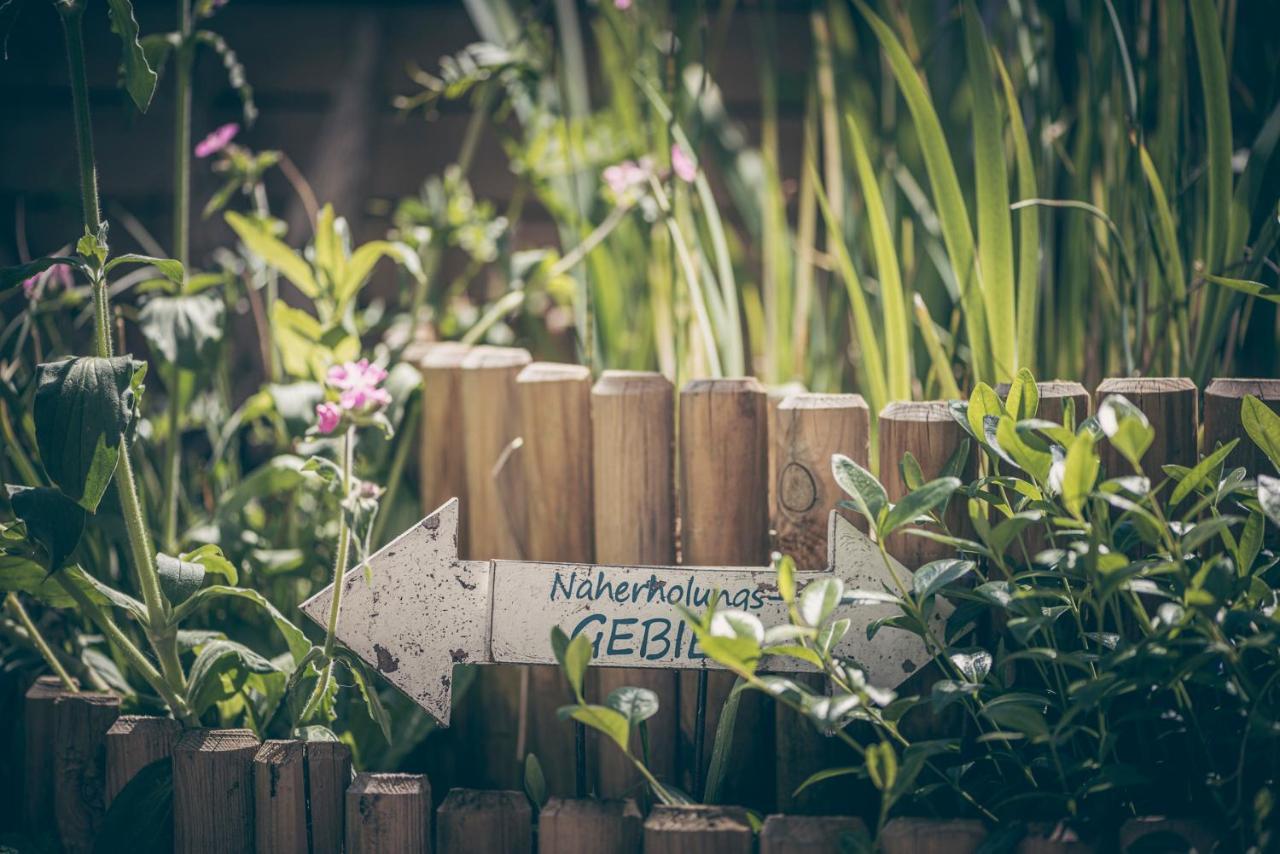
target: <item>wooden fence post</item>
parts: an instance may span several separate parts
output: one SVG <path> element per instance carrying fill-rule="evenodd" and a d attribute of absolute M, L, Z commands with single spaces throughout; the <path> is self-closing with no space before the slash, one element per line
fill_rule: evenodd
<path fill-rule="evenodd" d="M 841 839 L 848 834 L 867 834 L 867 828 L 860 818 L 846 816 L 801 816 L 771 815 L 766 818 L 760 834 L 760 854 L 837 854 L 848 849 L 842 847 Z"/>
<path fill-rule="evenodd" d="M 1095 392 L 1095 404 L 1100 407 L 1108 395 L 1121 394 L 1145 414 L 1155 432 L 1154 441 L 1142 460 L 1142 470 L 1154 486 L 1166 478 L 1160 466 L 1167 464 L 1194 466 L 1197 460 L 1197 388 L 1189 378 L 1111 378 L 1102 381 Z M 1130 464 L 1104 440 L 1099 450 L 1106 477 L 1132 474 Z"/>
<path fill-rule="evenodd" d="M 766 394 L 755 378 L 693 380 L 681 390 L 679 423 L 680 457 L 681 540 L 685 566 L 748 566 L 768 563 L 768 448 Z M 726 774 L 726 790 L 716 793 L 716 800 L 761 807 L 773 799 L 773 717 L 763 696 L 750 692 L 742 694 L 731 755 L 737 764 Z M 687 776 L 685 786 L 700 799 L 722 709 L 736 680 L 730 673 L 682 672 L 680 678 L 681 763 Z M 705 724 L 698 728 L 697 712 L 701 687 L 705 694 Z M 705 610 L 706 603 L 687 603 L 695 612 Z"/>
<path fill-rule="evenodd" d="M 591 424 L 590 404 L 591 374 L 586 366 L 534 362 L 523 369 L 516 379 L 523 444 L 519 453 L 526 493 L 523 497 L 526 507 L 525 558 L 532 560 L 590 564 L 593 554 Z M 583 797 L 589 788 L 590 772 L 584 767 L 581 792 L 577 787 L 575 738 L 580 724 L 559 720 L 557 709 L 575 700 L 558 665 L 535 665 L 528 667 L 527 750 L 538 756 L 551 794 Z M 587 694 L 593 695 L 594 672 L 589 672 Z M 549 636 L 536 640 L 550 649 Z"/>
<path fill-rule="evenodd" d="M 182 725 L 174 719 L 148 716 L 127 715 L 118 717 L 106 734 L 106 783 L 105 804 L 109 808 L 112 802 L 139 771 L 156 761 L 169 759 L 182 731 Z"/>
<path fill-rule="evenodd" d="M 71 693 L 63 692 L 54 702 L 54 733 L 52 761 L 54 780 L 54 811 L 63 851 L 72 852 L 91 852 L 105 813 L 106 751 L 106 734 L 119 714 L 120 699 L 114 695 L 92 692 Z"/>
<path fill-rule="evenodd" d="M 23 718 L 24 728 L 23 818 L 25 826 L 32 831 L 52 831 L 54 827 L 54 779 L 53 764 L 49 760 L 55 749 L 55 724 L 54 707 L 58 697 L 67 692 L 58 676 L 39 676 L 25 693 Z"/>
<path fill-rule="evenodd" d="M 268 740 L 261 745 L 253 760 L 255 844 L 258 851 L 308 853 L 305 771 L 305 744 L 295 740 Z"/>
<path fill-rule="evenodd" d="M 345 744 L 334 741 L 308 741 L 305 753 L 310 826 L 313 852 L 340 851 L 344 838 L 345 793 L 352 780 L 352 760 L 350 748 Z"/>
<path fill-rule="evenodd" d="M 878 841 L 882 854 L 972 854 L 981 846 L 987 835 L 984 825 L 978 820 L 939 820 L 915 818 L 898 818 L 888 822 L 881 831 Z"/>
<path fill-rule="evenodd" d="M 432 804 L 429 784 L 425 776 L 408 774 L 382 774 L 360 773 L 346 792 L 345 854 L 379 854 L 383 852 L 402 852 L 406 854 L 428 854 L 432 851 L 430 813 Z"/>
<path fill-rule="evenodd" d="M 467 548 L 466 533 L 469 504 L 466 493 L 465 455 L 459 452 L 459 443 L 463 441 L 462 384 L 462 364 L 471 347 L 455 342 L 442 342 L 429 345 L 418 365 L 423 381 L 422 397 L 423 409 L 419 472 L 422 513 L 429 513 L 453 497 L 460 498 L 459 550 L 465 554 Z"/>
<path fill-rule="evenodd" d="M 248 729 L 210 730 L 190 730 L 179 740 L 173 752 L 174 850 L 179 854 L 212 851 L 233 853 L 254 851 L 254 796 L 252 763 L 259 746 L 258 738 Z"/>
<path fill-rule="evenodd" d="M 1039 396 L 1039 407 L 1036 417 L 1062 424 L 1068 400 L 1072 402 L 1075 415 L 1074 424 L 1078 424 L 1092 414 L 1092 403 L 1088 391 L 1078 382 L 1056 380 L 1036 383 Z M 1000 383 L 996 389 L 1001 401 L 1006 400 L 1010 387 L 1010 383 Z"/>
<path fill-rule="evenodd" d="M 538 849 L 541 854 L 638 854 L 641 850 L 643 818 L 634 800 L 610 800 L 564 799 L 552 797 L 539 813 L 538 832 Z"/>
<path fill-rule="evenodd" d="M 461 394 L 462 432 L 458 437 L 465 447 L 467 551 L 460 553 L 467 559 L 522 559 L 525 524 L 521 468 L 512 454 L 521 424 L 515 378 L 531 358 L 524 349 L 481 346 L 472 349 L 461 362 Z M 519 750 L 521 733 L 520 696 L 525 667 L 496 665 L 479 668 L 454 718 L 460 750 L 459 777 L 480 788 L 517 788 L 522 778 Z"/>
<path fill-rule="evenodd" d="M 681 806 L 658 805 L 654 807 L 644 825 L 644 854 L 752 854 L 754 836 L 746 811 L 740 807 L 703 805 Z"/>
<path fill-rule="evenodd" d="M 466 852 L 499 851 L 509 854 L 531 854 L 533 847 L 532 811 L 525 794 L 515 791 L 492 791 L 453 789 L 437 812 L 437 849 L 440 854 L 462 854 Z"/>
<path fill-rule="evenodd" d="M 771 424 L 772 512 L 776 551 L 792 557 L 801 572 L 826 570 L 829 514 L 844 496 L 831 473 L 831 457 L 837 453 L 846 454 L 864 467 L 868 466 L 870 428 L 868 407 L 861 396 L 801 393 L 789 396 L 777 406 Z M 836 739 L 821 736 L 806 717 L 777 702 L 774 706 L 777 752 L 776 771 L 776 808 L 789 812 L 821 812 L 828 807 L 823 796 L 838 786 L 813 786 L 797 796 L 794 791 L 812 774 L 835 763 L 832 757 L 846 752 Z M 795 679 L 820 692 L 825 682 L 821 674 L 795 674 Z M 846 513 L 864 532 L 867 527 L 860 515 Z"/>
<path fill-rule="evenodd" d="M 660 373 L 605 371 L 592 389 L 593 480 L 595 555 L 600 563 L 668 565 L 675 563 L 674 482 L 674 397 L 672 384 Z M 641 668 L 600 668 L 596 676 L 601 701 L 618 687 L 633 686 L 653 690 L 659 697 L 659 711 L 646 722 L 650 739 L 649 769 L 660 779 L 674 779 L 678 728 L 677 674 L 673 671 Z M 616 798 L 639 791 L 644 784 L 634 766 L 611 744 L 602 744 L 598 751 L 598 790 L 601 797 Z"/>
<path fill-rule="evenodd" d="M 1241 407 L 1247 394 L 1257 397 L 1273 411 L 1280 413 L 1280 379 L 1213 379 L 1204 391 L 1202 453 L 1208 455 L 1220 444 L 1224 444 L 1234 438 L 1239 438 L 1240 442 L 1227 457 L 1225 463 L 1227 470 L 1243 466 L 1251 478 L 1260 473 L 1275 474 L 1275 469 L 1264 453 L 1245 432 L 1241 422 Z"/>
<path fill-rule="evenodd" d="M 967 481 L 976 475 L 978 450 L 963 429 L 954 419 L 946 401 L 892 402 L 879 415 L 879 477 L 891 501 L 899 501 L 908 491 L 899 466 L 905 454 L 911 453 L 919 465 L 925 481 L 939 477 L 947 463 L 963 446 L 968 445 L 968 454 L 960 478 Z M 952 547 L 917 536 L 899 533 L 891 535 L 886 542 L 886 549 L 907 567 L 914 570 L 931 561 L 954 555 Z M 966 537 L 971 529 L 964 501 L 953 500 L 943 518 L 951 533 Z"/>

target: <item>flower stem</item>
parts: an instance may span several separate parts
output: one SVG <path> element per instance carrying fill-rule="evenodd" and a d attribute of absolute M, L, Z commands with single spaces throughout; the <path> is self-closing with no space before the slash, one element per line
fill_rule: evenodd
<path fill-rule="evenodd" d="M 27 633 L 31 642 L 36 648 L 49 666 L 67 689 L 73 692 L 79 692 L 78 686 L 67 672 L 30 617 L 15 592 L 11 592 L 6 595 L 5 604 L 15 615 Z"/>
<path fill-rule="evenodd" d="M 333 592 L 323 648 L 326 664 L 319 680 L 299 717 L 299 723 L 304 724 L 317 710 L 328 691 L 333 669 L 333 653 L 336 642 L 336 629 L 339 616 L 343 581 L 349 555 L 351 533 L 345 513 L 340 511 L 337 555 L 335 560 Z M 341 494 L 344 504 L 350 492 L 354 450 L 355 427 L 348 427 L 343 439 L 341 478 Z"/>
<path fill-rule="evenodd" d="M 178 548 L 177 530 L 178 526 L 179 485 L 181 462 L 180 399 L 181 369 L 175 364 L 172 369 L 168 392 L 168 456 L 164 489 L 165 493 L 165 518 L 164 537 L 165 551 L 176 555 Z"/>
<path fill-rule="evenodd" d="M 64 30 L 72 97 L 76 140 L 79 159 L 80 182 L 83 219 L 86 232 L 96 234 L 101 222 L 90 112 L 82 28 L 83 6 L 79 3 L 65 3 L 58 6 Z"/>

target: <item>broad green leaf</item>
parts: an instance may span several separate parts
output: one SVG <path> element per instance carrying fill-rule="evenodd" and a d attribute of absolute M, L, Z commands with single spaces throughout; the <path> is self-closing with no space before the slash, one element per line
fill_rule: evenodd
<path fill-rule="evenodd" d="M 1035 379 L 1030 370 L 1026 368 L 1020 368 L 1010 383 L 1010 388 L 1004 403 L 1004 407 L 1009 416 L 1016 422 L 1034 419 L 1037 413 L 1039 404 L 1039 391 Z"/>
<path fill-rule="evenodd" d="M 388 744 L 392 743 L 392 726 L 390 716 L 382 702 L 375 687 L 371 682 L 367 668 L 359 658 L 345 649 L 338 649 L 335 654 L 343 663 L 352 676 L 364 702 L 366 711 L 378 727 L 384 739 Z"/>
<path fill-rule="evenodd" d="M 208 543 L 191 552 L 184 553 L 179 555 L 180 560 L 196 563 L 203 567 L 205 572 L 221 576 L 231 585 L 238 584 L 238 573 L 234 565 L 224 555 L 221 550 L 216 544 Z"/>
<path fill-rule="evenodd" d="M 1269 406 L 1254 395 L 1246 395 L 1241 407 L 1241 423 L 1249 437 L 1264 453 L 1276 468 L 1280 470 L 1280 417 Z"/>
<path fill-rule="evenodd" d="M 203 566 L 197 563 L 187 561 L 160 552 L 156 557 L 156 564 L 161 588 L 166 598 L 172 603 L 176 604 L 184 601 L 200 588 L 204 580 L 205 570 Z"/>
<path fill-rule="evenodd" d="M 199 589 L 174 610 L 173 623 L 179 623 L 196 611 L 201 606 L 219 597 L 236 597 L 246 599 L 266 612 L 284 638 L 295 664 L 302 661 L 312 649 L 312 645 L 303 632 L 283 615 L 277 608 L 257 591 L 243 588 L 219 585 L 213 585 Z"/>
<path fill-rule="evenodd" d="M 562 707 L 558 713 L 562 718 L 569 717 L 607 736 L 625 753 L 629 753 L 629 742 L 630 730 L 627 717 L 614 709 L 601 705 L 581 704 L 579 705 Z"/>
<path fill-rule="evenodd" d="M 558 626 L 553 632 L 553 647 L 556 651 L 558 661 L 577 698 L 581 700 L 583 694 L 585 675 L 592 658 L 592 645 L 586 635 L 580 634 L 565 643 L 556 643 L 555 631 L 559 630 Z"/>
<path fill-rule="evenodd" d="M 867 520 L 874 531 L 881 513 L 888 503 L 887 495 L 883 487 L 874 475 L 848 457 L 837 453 L 832 458 L 832 471 L 835 481 L 852 499 L 857 509 Z"/>
<path fill-rule="evenodd" d="M 712 636 L 720 638 L 738 638 L 751 640 L 758 644 L 763 643 L 765 634 L 764 627 L 758 617 L 746 611 L 731 609 L 716 610 L 712 615 L 709 630 Z M 801 604 L 802 609 L 804 600 L 802 595 Z"/>
<path fill-rule="evenodd" d="M 278 270 L 307 296 L 314 299 L 321 293 L 310 266 L 306 261 L 281 241 L 269 233 L 264 225 L 233 211 L 229 211 L 224 215 L 227 222 L 248 249 L 263 260 L 267 265 Z"/>
<path fill-rule="evenodd" d="M 339 312 L 356 296 L 371 274 L 376 263 L 384 257 L 391 258 L 407 268 L 416 273 L 418 266 L 417 255 L 405 245 L 388 241 L 372 241 L 361 246 L 353 252 L 345 266 L 345 270 L 335 289 L 335 299 Z"/>
<path fill-rule="evenodd" d="M 982 715 L 1002 730 L 1011 730 L 1033 739 L 1047 736 L 1049 731 L 1048 725 L 1042 712 L 1028 705 L 1017 703 L 1007 703 L 999 705 L 988 705 L 982 709 Z"/>
<path fill-rule="evenodd" d="M 1238 542 L 1238 546 L 1235 553 L 1238 571 L 1242 575 L 1249 574 L 1263 546 L 1265 524 L 1264 515 L 1253 510 L 1249 515 Z"/>
<path fill-rule="evenodd" d="M 250 673 L 264 673 L 279 672 L 275 665 L 244 645 L 230 640 L 216 640 L 203 647 L 190 669 L 188 691 L 189 704 L 195 714 L 201 715 L 215 703 L 228 699 L 238 692 Z"/>
<path fill-rule="evenodd" d="M 1109 395 L 1098 409 L 1097 421 L 1113 447 L 1136 468 L 1140 467 L 1142 458 L 1154 440 L 1154 431 L 1144 413 L 1137 407 L 1121 395 Z"/>
<path fill-rule="evenodd" d="M 0 591 L 24 593 L 53 608 L 73 608 L 77 603 L 63 587 L 61 579 L 50 574 L 48 570 L 33 558 L 19 554 L 0 551 Z M 82 582 L 82 576 L 72 572 L 75 566 L 68 566 L 65 578 L 72 580 L 98 604 L 105 605 L 108 601 L 95 591 L 91 585 Z"/>
<path fill-rule="evenodd" d="M 123 68 L 125 88 L 140 112 L 146 113 L 156 88 L 159 77 L 148 63 L 145 53 L 139 40 L 139 27 L 135 17 L 131 0 L 107 0 L 112 31 L 119 37 L 122 47 L 121 64 Z"/>
<path fill-rule="evenodd" d="M 97 854 L 163 854 L 172 850 L 174 837 L 173 784 L 172 761 L 166 756 L 139 769 L 112 799 L 96 835 L 93 851 Z"/>
<path fill-rule="evenodd" d="M 947 502 L 952 494 L 961 486 L 961 480 L 953 477 L 946 477 L 933 480 L 907 495 L 900 501 L 889 509 L 877 530 L 878 536 L 887 536 L 903 525 L 911 523 Z"/>
<path fill-rule="evenodd" d="M 1006 414 L 1005 406 L 994 389 L 984 382 L 977 382 L 969 399 L 966 414 L 968 424 L 974 436 L 982 441 L 986 434 L 985 421 L 986 417 L 998 417 Z"/>
<path fill-rule="evenodd" d="M 91 512 L 95 511 L 113 476 L 122 445 L 136 415 L 141 379 L 146 366 L 126 356 L 112 358 L 78 357 L 38 366 L 34 410 L 37 441 L 43 465 L 51 480 L 69 497 Z"/>
<path fill-rule="evenodd" d="M 324 204 L 317 216 L 313 246 L 315 266 L 326 275 L 331 286 L 336 290 L 338 284 L 342 282 L 345 274 L 347 249 L 340 233 L 332 204 Z"/>
<path fill-rule="evenodd" d="M 177 285 L 182 285 L 185 274 L 183 266 L 179 261 L 172 259 L 165 259 L 137 254 L 123 254 L 112 259 L 105 265 L 104 272 L 109 273 L 119 266 L 129 264 L 148 265 L 154 267 L 167 279 Z"/>
<path fill-rule="evenodd" d="M 806 626 L 821 627 L 840 602 L 844 592 L 842 579 L 831 577 L 816 580 L 805 586 L 797 601 L 797 608 L 800 618 Z"/>
<path fill-rule="evenodd" d="M 1183 476 L 1174 489 L 1169 499 L 1169 507 L 1174 507 L 1199 487 L 1207 482 L 1212 486 L 1215 482 L 1214 477 L 1223 461 L 1239 442 L 1239 439 L 1233 439 L 1210 453 Z"/>
<path fill-rule="evenodd" d="M 650 718 L 659 711 L 659 699 L 656 693 L 649 689 L 638 687 L 623 686 L 612 691 L 606 699 L 605 704 L 610 708 L 622 714 L 632 726 Z"/>
<path fill-rule="evenodd" d="M 202 373 L 213 369 L 218 346 L 223 337 L 224 302 L 215 296 L 197 295 L 193 296 L 161 296 L 150 299 L 139 312 L 139 324 L 151 350 L 167 364 Z"/>
<path fill-rule="evenodd" d="M 1037 483 L 1043 484 L 1048 480 L 1053 461 L 1052 454 L 1032 447 L 1023 440 L 1012 418 L 1003 415 L 997 423 L 995 436 L 1001 450 L 1015 461 L 1018 467 L 1033 477 Z"/>
<path fill-rule="evenodd" d="M 8 495 L 15 516 L 25 524 L 27 537 L 42 546 L 48 559 L 48 570 L 52 572 L 62 569 L 80 541 L 85 526 L 86 514 L 84 508 L 55 489 L 46 487 L 27 487 L 7 485 Z"/>
<path fill-rule="evenodd" d="M 1086 430 L 1077 435 L 1068 449 L 1062 468 L 1060 490 L 1064 504 L 1070 513 L 1077 518 L 1081 518 L 1084 504 L 1097 478 L 1100 467 L 1100 461 L 1095 449 L 1093 436 Z"/>
<path fill-rule="evenodd" d="M 986 650 L 978 648 L 954 650 L 947 654 L 951 663 L 968 682 L 975 683 L 981 683 L 991 671 L 993 660 L 991 653 Z"/>
<path fill-rule="evenodd" d="M 534 805 L 539 809 L 546 805 L 548 797 L 547 786 L 540 762 L 535 753 L 530 752 L 525 755 L 524 770 L 524 789 L 527 796 Z"/>
<path fill-rule="evenodd" d="M 1257 488 L 1258 500 L 1263 510 L 1273 523 L 1280 526 L 1280 478 L 1276 478 L 1265 475 L 1259 475 L 1257 479 Z"/>
<path fill-rule="evenodd" d="M 794 602 L 796 590 L 795 577 L 796 569 L 794 559 L 785 555 L 775 561 L 775 569 L 777 577 L 778 592 L 784 602 L 789 606 Z"/>
<path fill-rule="evenodd" d="M 991 63 L 991 50 L 980 18 L 971 1 L 963 4 L 963 16 L 969 86 L 973 110 L 974 173 L 981 286 L 996 380 L 1010 380 L 1018 366 L 1015 301 L 1013 242 L 1007 167 L 1005 160 L 1003 134 L 1004 124 Z"/>
<path fill-rule="evenodd" d="M 923 600 L 939 592 L 948 585 L 966 576 L 975 569 L 974 561 L 955 558 L 948 558 L 929 562 L 914 572 L 912 583 L 912 592 L 916 599 Z"/>

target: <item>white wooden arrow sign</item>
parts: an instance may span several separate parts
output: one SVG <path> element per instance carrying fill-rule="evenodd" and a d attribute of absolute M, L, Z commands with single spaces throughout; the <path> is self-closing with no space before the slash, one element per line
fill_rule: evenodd
<path fill-rule="evenodd" d="M 716 594 L 721 607 L 742 609 L 758 616 L 766 626 L 784 624 L 788 619 L 772 568 L 622 566 L 458 559 L 459 503 L 455 497 L 346 575 L 336 637 L 445 726 L 449 725 L 453 666 L 471 663 L 555 663 L 550 642 L 551 627 L 558 625 L 571 637 L 584 632 L 594 641 L 596 665 L 690 669 L 719 667 L 703 655 L 677 606 L 703 612 Z M 886 627 L 869 642 L 865 630 L 872 621 L 898 612 L 890 603 L 850 605 L 851 628 L 836 652 L 861 664 L 871 684 L 894 688 L 928 657 L 917 635 Z M 844 580 L 846 590 L 896 588 L 877 546 L 842 516 L 831 513 L 827 572 L 797 574 L 800 585 L 834 574 Z M 333 590 L 331 584 L 300 606 L 306 615 L 323 626 L 328 618 Z M 799 670 L 808 666 L 791 658 L 767 659 L 762 669 Z M 941 599 L 932 619 L 941 622 L 952 609 Z M 908 579 L 912 573 L 893 560 L 899 578 Z"/>

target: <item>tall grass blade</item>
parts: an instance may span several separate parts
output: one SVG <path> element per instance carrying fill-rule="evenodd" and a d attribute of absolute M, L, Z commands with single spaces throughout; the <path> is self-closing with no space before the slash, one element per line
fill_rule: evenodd
<path fill-rule="evenodd" d="M 911 400 L 911 378 L 910 326 L 907 318 L 904 292 L 894 239 L 876 175 L 856 119 L 852 113 L 847 113 L 846 124 L 859 181 L 862 188 L 879 282 L 887 364 L 887 392 L 891 400 Z"/>
<path fill-rule="evenodd" d="M 935 377 L 939 383 L 941 396 L 945 399 L 961 399 L 962 396 L 954 378 L 951 361 L 944 349 L 927 306 L 920 294 L 914 294 L 914 312 L 926 349 L 930 356 Z"/>
<path fill-rule="evenodd" d="M 1008 181 L 1003 142 L 1003 124 L 991 62 L 992 53 L 981 22 L 972 2 L 966 2 L 964 8 L 964 31 L 972 101 L 978 243 L 983 298 L 996 380 L 1009 381 L 1019 366 L 1016 335 L 1013 244 Z"/>
<path fill-rule="evenodd" d="M 1163 185 L 1148 150 L 1140 144 L 1140 161 L 1152 198 L 1155 238 L 1169 291 L 1168 297 L 1172 307 L 1171 316 L 1176 352 L 1187 353 L 1188 340 L 1187 281 L 1178 243 L 1176 227 Z M 1180 359 L 1175 358 L 1171 364 L 1180 365 Z"/>
<path fill-rule="evenodd" d="M 1022 209 L 1018 223 L 1018 256 L 1016 310 L 1017 347 L 1018 367 L 1028 367 L 1034 372 L 1039 368 L 1036 357 L 1041 241 L 1038 209 L 1034 206 Z M 1005 65 L 997 53 L 992 53 L 1002 82 L 1009 117 L 1017 170 L 1017 189 L 1020 200 L 1038 196 L 1037 180 L 1028 137 L 1018 99 Z"/>
<path fill-rule="evenodd" d="M 988 380 L 994 376 L 980 281 L 976 270 L 973 232 L 951 155 L 937 114 L 925 85 L 899 40 L 885 22 L 871 10 L 863 0 L 855 0 L 856 6 L 872 28 L 883 49 L 913 118 L 934 195 L 934 201 L 947 250 L 958 285 L 975 380 Z"/>

